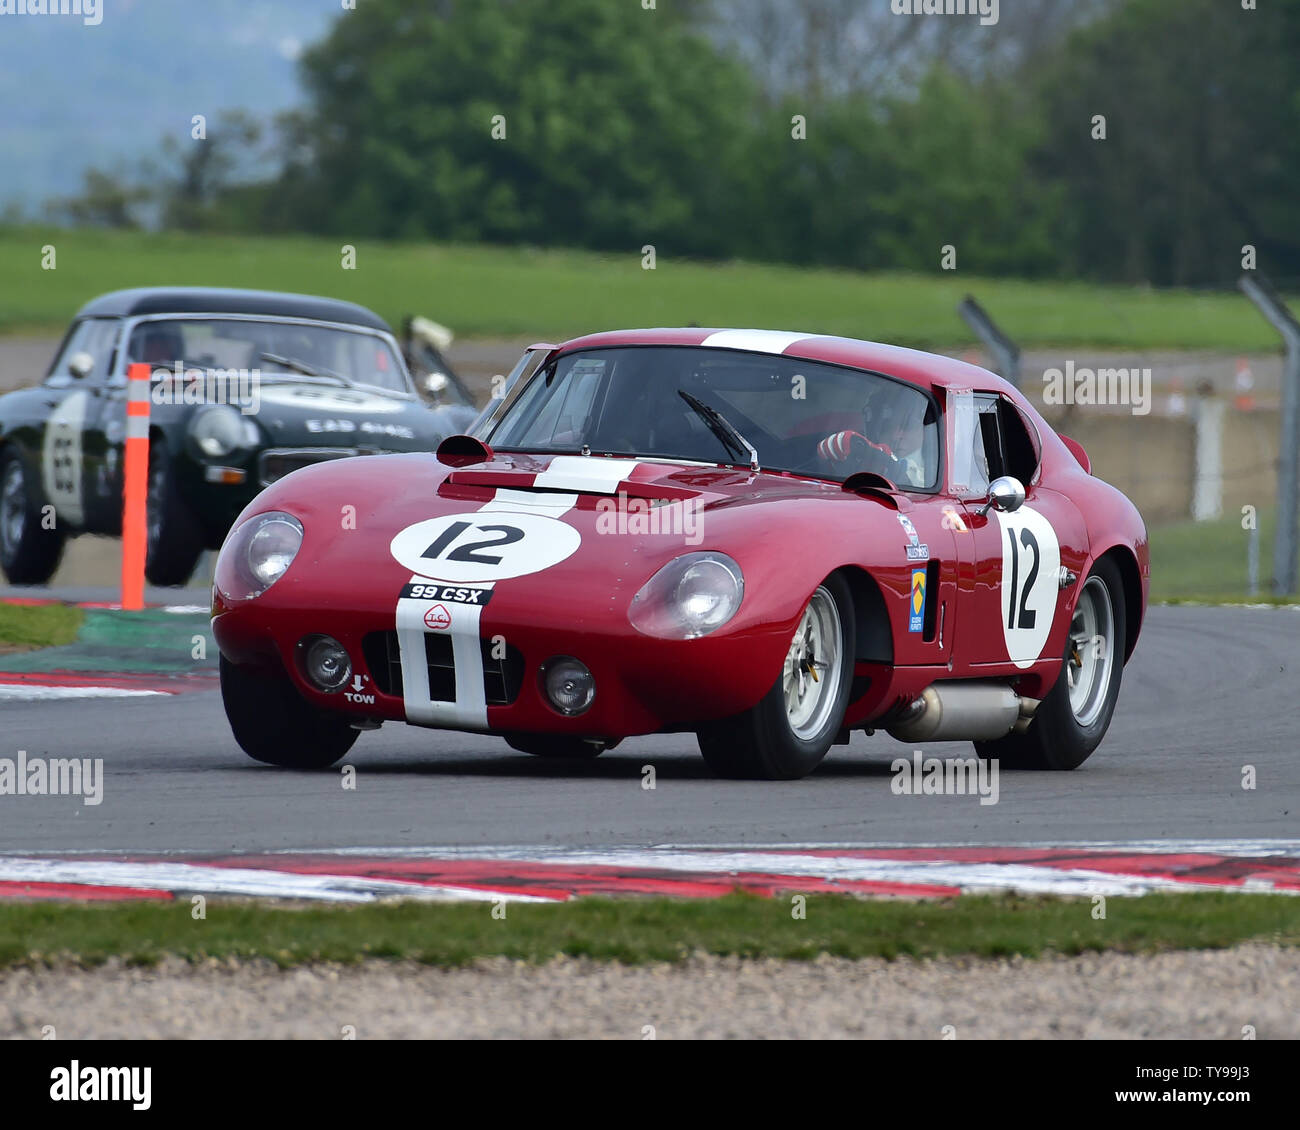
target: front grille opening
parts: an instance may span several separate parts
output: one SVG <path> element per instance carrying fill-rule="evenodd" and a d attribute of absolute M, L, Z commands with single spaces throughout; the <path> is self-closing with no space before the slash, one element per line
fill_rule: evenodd
<path fill-rule="evenodd" d="M 336 449 L 278 449 L 265 451 L 258 457 L 259 480 L 263 486 L 268 486 L 296 470 L 322 462 L 345 458 L 359 454 L 358 449 L 348 448 Z"/>
<path fill-rule="evenodd" d="M 400 657 L 396 631 L 367 633 L 362 642 L 362 653 L 375 685 L 382 694 L 403 697 L 403 687 Z"/>
<path fill-rule="evenodd" d="M 453 650 L 453 642 L 450 636 L 440 634 L 426 633 L 424 637 L 429 686 L 429 697 L 434 702 L 454 702 L 456 698 L 456 674 Z"/>
<path fill-rule="evenodd" d="M 521 689 L 525 671 L 525 663 L 521 651 L 498 638 L 480 640 L 483 686 L 487 705 L 509 705 L 515 701 Z M 397 631 L 367 633 L 362 642 L 363 655 L 377 689 L 384 694 L 402 698 L 404 692 Z M 424 638 L 430 701 L 454 702 L 456 697 L 456 674 L 452 637 L 428 632 Z"/>
<path fill-rule="evenodd" d="M 480 641 L 482 655 L 485 698 L 488 705 L 507 705 L 513 703 L 517 697 L 522 685 L 525 663 L 521 652 L 498 638 L 496 643 L 487 638 Z"/>

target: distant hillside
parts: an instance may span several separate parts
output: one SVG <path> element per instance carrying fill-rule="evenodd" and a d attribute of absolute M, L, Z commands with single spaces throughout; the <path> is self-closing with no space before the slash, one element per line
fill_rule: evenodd
<path fill-rule="evenodd" d="M 238 107 L 263 118 L 300 101 L 295 60 L 302 48 L 321 38 L 342 9 L 338 0 L 278 0 L 272 5 L 238 0 L 101 0 L 102 23 L 88 27 L 77 16 L 5 16 L 0 22 L 0 176 L 0 209 L 15 200 L 31 213 L 48 197 L 78 191 L 83 170 L 89 166 L 110 167 L 155 152 L 165 131 L 188 137 L 190 117 Z"/>

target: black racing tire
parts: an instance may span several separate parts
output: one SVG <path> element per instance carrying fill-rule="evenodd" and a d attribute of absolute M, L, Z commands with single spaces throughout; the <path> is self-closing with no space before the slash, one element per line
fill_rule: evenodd
<path fill-rule="evenodd" d="M 150 584 L 167 587 L 184 585 L 190 578 L 205 547 L 205 537 L 200 524 L 182 497 L 165 442 L 160 436 L 154 436 L 150 445 L 150 457 L 147 514 L 147 541 L 145 574 Z"/>
<path fill-rule="evenodd" d="M 566 735 L 519 733 L 504 736 L 508 745 L 517 751 L 549 759 L 593 760 L 616 743 L 598 744 Z"/>
<path fill-rule="evenodd" d="M 66 541 L 65 531 L 58 527 L 57 516 L 53 528 L 44 528 L 43 518 L 36 494 L 31 487 L 27 470 L 18 451 L 11 447 L 0 453 L 0 566 L 9 582 L 16 585 L 42 585 L 48 583 L 58 568 Z"/>
<path fill-rule="evenodd" d="M 1122 579 L 1116 566 L 1109 558 L 1098 561 L 1082 586 L 1066 644 L 1064 661 L 1058 680 L 1038 708 L 1026 732 L 991 741 L 974 743 L 978 757 L 998 760 L 1001 768 L 1037 770 L 1072 770 L 1078 768 L 1100 744 L 1109 727 L 1122 682 L 1127 617 Z M 1109 660 L 1104 676 L 1106 685 L 1096 687 L 1096 698 L 1088 703 L 1082 719 L 1071 699 L 1071 677 L 1076 648 L 1075 636 L 1085 601 L 1100 599 L 1109 600 L 1111 626 L 1107 629 Z"/>
<path fill-rule="evenodd" d="M 820 764 L 841 730 L 854 672 L 855 622 L 851 589 L 843 577 L 835 573 L 822 582 L 810 598 L 792 639 L 790 654 L 774 684 L 756 706 L 724 720 L 701 727 L 696 733 L 700 750 L 709 768 L 719 776 L 738 779 L 790 780 L 805 777 Z M 837 675 L 819 694 L 811 719 L 799 730 L 793 719 L 786 681 L 799 678 L 797 662 L 793 667 L 796 643 L 808 625 L 810 615 L 819 618 L 823 612 L 838 622 L 839 652 Z M 811 694 L 826 678 L 803 684 Z"/>
<path fill-rule="evenodd" d="M 269 667 L 247 667 L 234 664 L 223 655 L 220 659 L 220 679 L 223 703 L 235 740 L 249 757 L 267 764 L 296 769 L 323 769 L 340 760 L 353 746 L 359 734 L 343 717 L 318 711 L 303 699 L 282 669 Z"/>

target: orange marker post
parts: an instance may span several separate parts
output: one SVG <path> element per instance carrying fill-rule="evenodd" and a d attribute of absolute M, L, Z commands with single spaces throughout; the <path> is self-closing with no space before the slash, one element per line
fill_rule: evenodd
<path fill-rule="evenodd" d="M 128 366 L 128 386 L 124 462 L 121 605 L 124 610 L 142 610 L 144 606 L 144 572 L 147 543 L 147 504 L 149 453 L 150 369 L 147 364 L 136 363 Z"/>

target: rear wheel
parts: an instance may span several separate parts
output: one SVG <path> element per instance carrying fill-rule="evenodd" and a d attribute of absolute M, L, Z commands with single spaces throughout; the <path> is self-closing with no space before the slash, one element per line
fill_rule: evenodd
<path fill-rule="evenodd" d="M 159 586 L 183 586 L 192 575 L 205 544 L 202 529 L 182 497 L 172 469 L 170 456 L 162 439 L 156 436 L 150 447 L 147 513 L 147 545 L 145 574 L 151 584 Z"/>
<path fill-rule="evenodd" d="M 530 733 L 506 735 L 508 746 L 518 751 L 549 759 L 592 760 L 617 743 L 605 744 L 568 736 Z"/>
<path fill-rule="evenodd" d="M 344 756 L 356 741 L 358 734 L 343 718 L 318 711 L 301 697 L 283 671 L 276 668 L 247 667 L 233 664 L 223 655 L 220 659 L 220 676 L 223 704 L 236 741 L 248 756 L 258 761 L 283 767 L 304 769 L 328 767 Z"/>
<path fill-rule="evenodd" d="M 794 779 L 808 775 L 822 760 L 840 731 L 848 701 L 854 663 L 855 643 L 852 597 L 847 581 L 833 574 L 818 587 L 807 605 L 792 638 L 782 670 L 772 688 L 754 708 L 700 729 L 697 735 L 702 755 L 713 772 L 731 778 Z"/>
<path fill-rule="evenodd" d="M 1079 767 L 1100 744 L 1109 726 L 1121 686 L 1126 628 L 1126 613 L 1121 576 L 1113 561 L 1099 560 L 1085 582 L 1073 613 L 1062 669 L 1057 682 L 1040 705 L 1026 733 L 974 744 L 979 757 L 997 758 L 1004 768 L 1067 770 Z"/>
<path fill-rule="evenodd" d="M 66 539 L 63 530 L 46 527 L 19 453 L 11 448 L 0 454 L 0 564 L 9 582 L 18 585 L 47 583 L 58 568 Z"/>

